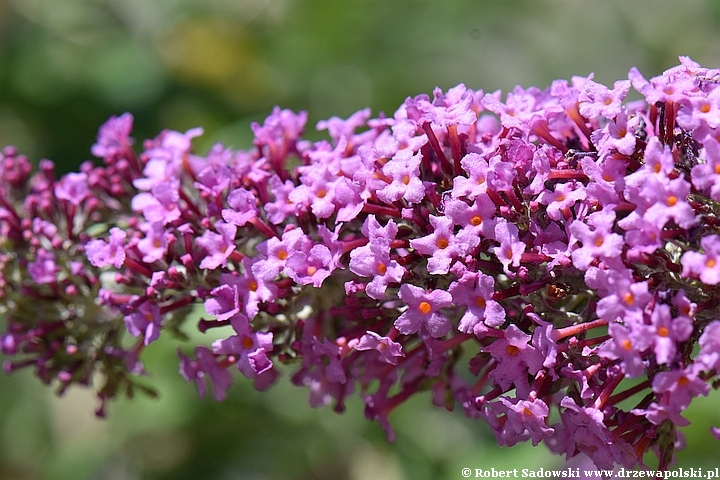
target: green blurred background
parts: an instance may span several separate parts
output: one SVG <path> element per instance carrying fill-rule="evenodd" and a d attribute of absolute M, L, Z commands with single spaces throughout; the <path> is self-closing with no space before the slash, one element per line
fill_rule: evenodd
<path fill-rule="evenodd" d="M 506 91 L 517 85 L 547 87 L 553 79 L 595 73 L 595 80 L 610 85 L 635 65 L 649 78 L 676 64 L 678 55 L 688 55 L 708 67 L 720 67 L 720 2 L 716 0 L 663 1 L 659 0 L 435 1 L 225 0 L 0 0 L 0 145 L 13 144 L 35 160 L 52 158 L 63 172 L 74 170 L 89 154 L 98 126 L 113 113 L 133 112 L 137 143 L 167 128 L 182 130 L 203 125 L 206 134 L 194 143 L 201 153 L 217 140 L 236 148 L 250 147 L 250 122 L 261 121 L 275 105 L 309 112 L 308 137 L 320 138 L 312 129 L 317 121 L 335 115 L 345 117 L 366 106 L 391 114 L 407 96 L 465 83 L 469 88 Z M 460 479 L 462 468 L 545 468 L 561 464 L 542 447 L 521 446 L 498 450 L 487 426 L 432 407 L 428 396 L 415 399 L 391 417 L 399 436 L 390 446 L 378 426 L 365 420 L 357 397 L 343 416 L 306 406 L 307 391 L 290 386 L 286 375 L 269 393 L 257 393 L 239 377 L 227 402 L 198 401 L 193 385 L 186 385 L 177 372 L 176 343 L 167 338 L 148 350 L 147 367 L 161 394 L 157 401 L 143 398 L 111 404 L 108 421 L 95 420 L 92 394 L 76 389 L 59 399 L 25 372 L 0 379 L 0 479 Z M 688 446 L 678 466 L 713 468 L 720 465 L 708 427 L 720 424 L 717 394 L 695 401 L 688 414 L 694 425 L 686 430 Z"/>

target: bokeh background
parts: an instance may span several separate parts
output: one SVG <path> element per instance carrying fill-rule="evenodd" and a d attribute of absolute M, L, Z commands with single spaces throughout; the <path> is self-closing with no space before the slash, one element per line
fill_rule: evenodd
<path fill-rule="evenodd" d="M 61 171 L 72 171 L 87 158 L 99 125 L 112 114 L 133 112 L 138 143 L 166 128 L 181 130 L 203 125 L 206 134 L 194 142 L 200 153 L 218 140 L 237 149 L 251 146 L 250 122 L 261 121 L 275 105 L 309 112 L 308 137 L 320 138 L 313 128 L 317 121 L 334 115 L 345 117 L 366 106 L 391 114 L 407 96 L 465 83 L 469 88 L 507 91 L 516 85 L 547 87 L 553 79 L 595 73 L 595 80 L 610 85 L 635 65 L 649 78 L 676 64 L 678 55 L 688 55 L 708 67 L 720 67 L 720 3 L 716 0 L 605 0 L 501 0 L 365 0 L 0 0 L 0 145 L 12 144 L 35 160 L 52 158 Z M 137 398 L 112 404 L 107 421 L 94 419 L 95 401 L 89 392 L 75 389 L 58 399 L 27 372 L 0 378 L 0 479 L 460 479 L 461 468 L 547 468 L 562 464 L 543 447 L 520 446 L 498 449 L 487 426 L 429 406 L 429 396 L 414 399 L 391 417 L 399 438 L 390 446 L 378 426 L 364 419 L 361 403 L 355 398 L 343 415 L 306 406 L 307 391 L 290 386 L 286 375 L 270 393 L 258 393 L 239 378 L 226 402 L 198 401 L 194 388 L 183 381 L 177 371 L 176 343 L 167 338 L 149 348 L 146 364 L 160 399 Z M 719 395 L 696 400 L 687 414 L 694 424 L 685 430 L 688 447 L 677 466 L 713 468 L 719 466 L 718 447 L 708 432 L 710 425 L 720 425 Z"/>

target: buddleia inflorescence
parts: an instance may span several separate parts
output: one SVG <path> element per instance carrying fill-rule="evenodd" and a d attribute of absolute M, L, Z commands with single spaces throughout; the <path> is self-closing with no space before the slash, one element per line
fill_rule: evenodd
<path fill-rule="evenodd" d="M 216 144 L 204 157 L 193 153 L 191 142 L 203 130 L 165 131 L 133 151 L 131 115 L 115 116 L 102 126 L 92 151 L 104 164 L 83 163 L 79 172 L 57 177 L 50 161 L 41 162 L 37 171 L 12 147 L 0 156 L 0 313 L 7 322 L 2 344 L 8 373 L 30 365 L 41 380 L 62 390 L 73 384 L 96 385 L 102 415 L 108 399 L 148 388 L 143 382 L 142 352 L 167 331 L 181 335 L 187 313 L 201 304 L 207 314 L 196 326 L 202 332 L 216 328 L 226 337 L 180 354 L 181 373 L 203 396 L 210 387 L 216 400 L 224 399 L 236 369 L 262 390 L 276 381 L 282 364 L 290 367 L 292 383 L 308 387 L 311 406 L 333 405 L 340 412 L 348 395 L 360 394 L 368 418 L 378 421 L 393 439 L 388 415 L 415 393 L 431 391 L 434 404 L 450 409 L 459 405 L 469 418 L 486 420 L 503 446 L 529 440 L 568 457 L 585 452 L 600 469 L 641 464 L 651 449 L 667 469 L 688 404 L 720 383 L 720 327 L 718 293 L 720 278 L 720 74 L 681 56 L 679 65 L 648 81 L 636 70 L 610 88 L 585 77 L 556 81 L 547 89 L 517 87 L 505 96 L 457 87 L 407 99 L 392 116 L 372 118 L 370 109 L 317 123 L 329 138 L 315 143 L 301 138 L 308 115 L 276 108 L 263 124 L 253 124 L 253 148 L 238 152 Z M 624 102 L 632 86 L 645 100 Z"/>

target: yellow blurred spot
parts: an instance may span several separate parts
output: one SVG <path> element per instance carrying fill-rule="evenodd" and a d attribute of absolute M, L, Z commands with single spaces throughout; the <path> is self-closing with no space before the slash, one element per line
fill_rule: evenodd
<path fill-rule="evenodd" d="M 158 39 L 158 51 L 161 59 L 168 69 L 183 81 L 219 91 L 225 96 L 244 104 L 262 102 L 264 98 L 274 94 L 270 72 L 260 60 L 251 39 L 243 30 L 220 18 L 194 19 L 179 23 Z"/>

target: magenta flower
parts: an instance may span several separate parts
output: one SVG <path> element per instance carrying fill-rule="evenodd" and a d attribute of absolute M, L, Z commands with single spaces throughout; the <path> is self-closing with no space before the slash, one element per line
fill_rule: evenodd
<path fill-rule="evenodd" d="M 373 331 L 367 331 L 365 335 L 363 335 L 357 344 L 355 344 L 354 349 L 361 351 L 374 350 L 378 352 L 378 358 L 383 362 L 393 365 L 397 365 L 398 363 L 397 357 L 404 357 L 405 355 L 402 350 L 402 346 L 389 338 L 381 336 Z"/>
<path fill-rule="evenodd" d="M 659 364 L 668 364 L 674 360 L 677 352 L 677 342 L 682 342 L 688 339 L 692 333 L 693 329 L 692 321 L 686 317 L 672 317 L 669 305 L 659 304 L 653 310 L 651 317 L 654 348 L 656 359 Z"/>
<path fill-rule="evenodd" d="M 423 105 L 423 109 L 427 120 L 438 126 L 443 127 L 462 125 L 470 125 L 477 121 L 477 114 L 472 109 L 473 96 L 467 90 L 464 83 L 450 89 L 446 95 L 437 87 L 434 92 L 434 99 L 432 103 Z"/>
<path fill-rule="evenodd" d="M 714 320 L 705 327 L 705 329 L 700 337 L 699 342 L 701 348 L 697 359 L 704 365 L 707 370 L 715 369 L 720 371 L 720 321 Z"/>
<path fill-rule="evenodd" d="M 598 350 L 598 354 L 606 358 L 613 359 L 622 359 L 621 365 L 626 376 L 633 378 L 640 376 L 644 373 L 646 366 L 641 353 L 650 346 L 652 341 L 647 327 L 643 325 L 632 323 L 628 326 L 617 323 L 611 323 L 608 328 L 608 332 L 612 339 L 602 344 Z"/>
<path fill-rule="evenodd" d="M 710 285 L 717 285 L 720 281 L 720 236 L 716 235 L 711 235 L 703 237 L 700 241 L 700 244 L 705 253 L 690 251 L 685 252 L 682 257 L 681 261 L 683 268 L 682 275 L 686 277 L 698 277 L 703 282 Z"/>
<path fill-rule="evenodd" d="M 237 227 L 232 224 L 221 222 L 216 222 L 215 227 L 219 233 L 215 233 L 210 230 L 205 231 L 201 237 L 196 240 L 198 245 L 206 251 L 205 255 L 199 266 L 204 269 L 208 269 L 212 270 L 226 265 L 229 257 L 235 250 L 236 246 L 235 239 L 237 231 Z"/>
<path fill-rule="evenodd" d="M 237 283 L 234 282 L 232 277 L 226 281 L 233 282 L 218 286 L 210 292 L 211 296 L 206 299 L 204 303 L 205 311 L 210 315 L 214 316 L 219 320 L 227 320 L 239 313 L 241 307 L 239 290 Z"/>
<path fill-rule="evenodd" d="M 144 302 L 136 311 L 129 315 L 125 316 L 124 320 L 127 330 L 135 337 L 142 335 L 144 344 L 148 345 L 159 338 L 161 326 L 161 319 L 160 308 L 155 304 L 148 302 Z"/>
<path fill-rule="evenodd" d="M 135 196 L 132 201 L 132 206 L 133 210 L 141 212 L 147 221 L 153 223 L 158 222 L 164 224 L 172 222 L 180 218 L 181 212 L 178 202 L 179 202 L 178 183 L 175 181 L 161 182 L 153 186 L 150 193 L 140 193 Z"/>
<path fill-rule="evenodd" d="M 616 261 L 622 251 L 624 243 L 622 235 L 611 232 L 616 216 L 615 212 L 610 209 L 606 209 L 591 215 L 587 220 L 590 225 L 580 221 L 574 221 L 569 225 L 569 229 L 573 236 L 583 245 L 572 252 L 573 265 L 580 270 L 585 270 L 595 259 L 611 261 Z"/>
<path fill-rule="evenodd" d="M 449 288 L 455 305 L 468 307 L 458 325 L 458 330 L 463 333 L 473 333 L 474 326 L 483 321 L 488 327 L 498 327 L 504 324 L 506 319 L 506 313 L 500 304 L 493 300 L 495 280 L 487 275 L 467 272 L 460 280 L 452 283 Z"/>
<path fill-rule="evenodd" d="M 378 240 L 367 245 L 355 249 L 350 252 L 350 262 L 349 267 L 351 271 L 357 275 L 364 277 L 372 277 L 372 279 L 366 286 L 366 292 L 369 297 L 379 300 L 385 297 L 385 292 L 388 286 L 393 283 L 399 283 L 404 275 L 405 269 L 399 265 L 397 261 L 390 258 L 389 251 L 389 246 L 385 246 Z"/>
<path fill-rule="evenodd" d="M 299 208 L 290 198 L 290 193 L 295 189 L 295 185 L 292 181 L 288 180 L 284 182 L 276 175 L 274 175 L 267 181 L 275 200 L 264 205 L 268 220 L 273 224 L 281 224 L 288 217 L 296 213 Z"/>
<path fill-rule="evenodd" d="M 693 397 L 706 396 L 711 388 L 699 375 L 703 370 L 703 364 L 693 363 L 682 369 L 658 373 L 652 384 L 653 391 L 660 397 L 661 404 L 669 406 L 679 412 L 687 408 Z"/>
<path fill-rule="evenodd" d="M 180 372 L 187 382 L 194 381 L 198 390 L 198 394 L 202 399 L 206 392 L 206 382 L 211 382 L 213 386 L 214 397 L 217 401 L 221 401 L 226 398 L 228 389 L 232 383 L 232 377 L 228 371 L 218 366 L 215 355 L 213 355 L 212 351 L 204 347 L 196 347 L 195 352 L 197 360 L 193 360 L 179 352 L 177 353 L 181 360 Z"/>
<path fill-rule="evenodd" d="M 485 193 L 487 189 L 488 162 L 480 155 L 476 153 L 469 153 L 462 158 L 461 163 L 463 170 L 467 173 L 468 177 L 458 176 L 453 179 L 453 187 L 452 194 L 454 198 L 466 197 L 471 200 Z"/>
<path fill-rule="evenodd" d="M 254 378 L 272 369 L 273 365 L 268 356 L 273 349 L 273 334 L 269 332 L 253 332 L 247 317 L 241 314 L 237 314 L 230 319 L 231 323 L 236 334 L 226 339 L 216 340 L 213 344 L 213 353 L 227 355 L 237 358 L 237 368 L 247 378 Z"/>
<path fill-rule="evenodd" d="M 86 173 L 70 173 L 62 178 L 60 182 L 56 183 L 54 190 L 55 196 L 60 200 L 65 200 L 73 205 L 78 206 L 91 194 L 88 185 L 88 177 Z"/>
<path fill-rule="evenodd" d="M 200 170 L 197 175 L 198 181 L 193 184 L 198 190 L 214 198 L 216 198 L 228 189 L 232 176 L 230 169 L 224 165 L 208 165 Z"/>
<path fill-rule="evenodd" d="M 411 241 L 410 246 L 421 254 L 432 256 L 428 260 L 428 274 L 448 274 L 452 261 L 468 252 L 479 243 L 479 238 L 472 231 L 463 230 L 456 235 L 453 226 L 453 220 L 444 216 L 430 216 L 429 220 L 434 232 L 426 236 Z"/>
<path fill-rule="evenodd" d="M 124 247 L 125 239 L 127 236 L 126 232 L 114 226 L 110 231 L 110 236 L 108 241 L 102 240 L 91 240 L 85 247 L 86 254 L 91 264 L 97 267 L 103 267 L 111 265 L 119 269 L 124 263 L 126 257 Z"/>
<path fill-rule="evenodd" d="M 92 154 L 97 157 L 114 159 L 120 155 L 133 144 L 133 140 L 129 137 L 133 126 L 133 116 L 129 113 L 125 113 L 119 116 L 113 116 L 100 127 L 96 142 L 91 149 Z"/>
<path fill-rule="evenodd" d="M 168 237 L 172 237 L 167 232 L 162 222 L 157 222 L 153 223 L 143 223 L 140 227 L 145 234 L 144 238 L 138 241 L 137 248 L 143 255 L 142 260 L 147 263 L 151 263 L 161 259 L 167 254 L 168 241 Z"/>
<path fill-rule="evenodd" d="M 636 143 L 636 136 L 634 130 L 634 125 L 638 122 L 629 122 L 627 112 L 620 111 L 615 119 L 608 122 L 603 129 L 594 132 L 591 138 L 593 142 L 597 147 L 600 154 L 606 154 L 610 153 L 614 150 L 624 155 L 632 155 L 635 149 Z"/>
<path fill-rule="evenodd" d="M 660 229 L 671 219 L 682 228 L 688 228 L 695 223 L 695 211 L 686 200 L 690 190 L 690 184 L 682 178 L 664 181 L 657 176 L 650 176 L 639 193 L 650 204 L 643 216 L 648 222 L 657 225 Z"/>
<path fill-rule="evenodd" d="M 324 280 L 330 276 L 332 272 L 332 255 L 329 249 L 324 245 L 314 245 L 308 253 L 301 251 L 297 251 L 289 256 L 286 262 L 284 270 L 289 277 L 299 284 L 304 285 L 312 284 L 315 288 L 320 288 Z"/>
<path fill-rule="evenodd" d="M 27 269 L 29 275 L 36 284 L 52 283 L 58 281 L 58 273 L 60 269 L 56 262 L 56 258 L 55 254 L 42 248 L 37 253 L 36 259 L 28 264 Z"/>
<path fill-rule="evenodd" d="M 472 204 L 468 205 L 464 200 L 456 199 L 451 199 L 445 202 L 445 215 L 452 220 L 454 224 L 468 230 L 476 237 L 480 236 L 488 238 L 494 238 L 496 207 L 487 196 L 478 196 Z M 468 247 L 473 248 L 478 244 L 469 238 L 470 241 Z"/>
<path fill-rule="evenodd" d="M 505 408 L 505 415 L 506 419 L 501 430 L 495 433 L 505 445 L 512 446 L 519 440 L 524 440 L 527 436 L 532 440 L 532 444 L 536 446 L 544 439 L 548 437 L 554 430 L 546 424 L 549 416 L 549 409 L 546 403 L 539 399 L 531 400 L 512 399 L 503 396 L 498 400 Z"/>
<path fill-rule="evenodd" d="M 243 226 L 255 218 L 257 218 L 258 212 L 256 205 L 257 198 L 253 193 L 245 189 L 240 188 L 230 192 L 228 196 L 228 203 L 230 208 L 222 210 L 222 217 L 227 222 L 239 226 Z"/>
<path fill-rule="evenodd" d="M 576 202 L 580 201 L 586 198 L 585 188 L 580 184 L 573 182 L 556 184 L 554 192 L 547 190 L 538 197 L 538 201 L 543 204 L 547 205 L 547 213 L 550 218 L 557 221 L 563 218 L 570 219 L 570 207 L 574 206 Z"/>
<path fill-rule="evenodd" d="M 503 337 L 496 340 L 489 346 L 485 347 L 482 351 L 490 353 L 498 365 L 490 374 L 501 388 L 506 389 L 521 378 L 529 374 L 533 375 L 539 371 L 542 366 L 544 358 L 542 354 L 529 343 L 531 336 L 523 332 L 512 323 L 504 331 Z"/>
<path fill-rule="evenodd" d="M 404 283 L 400 288 L 399 298 L 407 304 L 408 308 L 394 322 L 395 327 L 404 335 L 416 333 L 424 326 L 434 338 L 444 337 L 451 330 L 451 324 L 447 317 L 438 311 L 449 306 L 453 303 L 451 293 L 441 290 L 434 290 L 429 292 L 419 287 Z"/>
<path fill-rule="evenodd" d="M 402 155 L 398 154 L 385 164 L 382 170 L 383 174 L 390 178 L 391 182 L 382 189 L 377 191 L 377 195 L 379 199 L 385 202 L 392 202 L 403 199 L 412 204 L 419 203 L 425 196 L 425 189 L 422 181 L 419 177 L 420 169 L 419 171 L 422 154 L 411 155 L 409 151 L 404 151 Z"/>
<path fill-rule="evenodd" d="M 709 190 L 711 198 L 720 202 L 720 144 L 713 136 L 708 136 L 704 143 L 704 151 L 702 157 L 706 162 L 693 166 L 691 173 L 691 177 L 693 186 L 698 189 L 704 191 Z"/>
<path fill-rule="evenodd" d="M 504 219 L 500 219 L 496 225 L 495 230 L 495 237 L 500 243 L 500 247 L 494 247 L 493 251 L 502 264 L 506 274 L 513 275 L 509 270 L 509 266 L 519 267 L 521 257 L 527 247 L 523 242 L 519 241 L 518 236 L 519 231 L 515 225 L 509 223 Z"/>
<path fill-rule="evenodd" d="M 312 241 L 303 232 L 302 228 L 294 228 L 284 232 L 281 239 L 273 237 L 260 244 L 256 247 L 258 251 L 264 258 L 258 260 L 252 267 L 253 275 L 268 280 L 274 279 L 280 272 L 284 270 L 286 262 L 291 253 L 296 252 L 303 252 L 308 253 L 312 247 Z"/>
<path fill-rule="evenodd" d="M 602 115 L 607 118 L 612 119 L 619 115 L 622 110 L 621 104 L 630 89 L 631 83 L 629 80 L 616 81 L 612 90 L 601 84 L 595 82 L 591 80 L 587 80 L 584 84 L 579 96 L 579 108 L 580 114 L 587 118 L 595 118 Z"/>
<path fill-rule="evenodd" d="M 689 105 L 686 104 L 678 113 L 677 121 L 684 129 L 693 130 L 702 126 L 706 126 L 713 129 L 720 127 L 720 92 L 716 87 L 706 95 L 689 98 Z"/>

